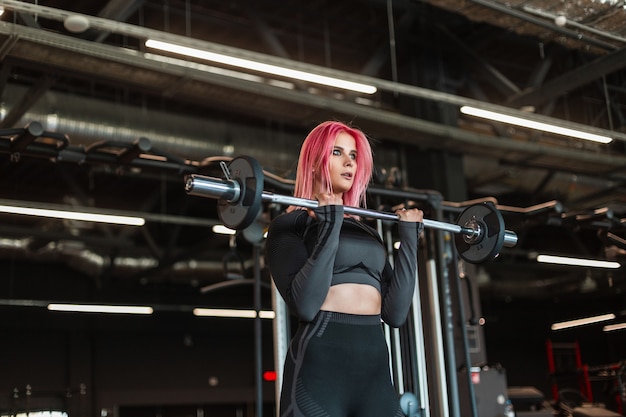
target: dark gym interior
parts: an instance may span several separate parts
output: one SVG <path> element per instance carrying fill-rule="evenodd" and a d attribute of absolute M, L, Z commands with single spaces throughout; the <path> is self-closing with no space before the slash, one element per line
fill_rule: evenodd
<path fill-rule="evenodd" d="M 268 416 L 276 414 L 275 353 L 277 320 L 195 316 L 194 308 L 270 311 L 275 307 L 270 275 L 264 265 L 262 230 L 282 206 L 264 202 L 252 226 L 233 235 L 216 234 L 211 227 L 222 223 L 217 199 L 188 194 L 184 184 L 191 175 L 222 179 L 224 166 L 242 155 L 254 158 L 261 165 L 267 191 L 290 195 L 300 146 L 309 130 L 323 120 L 341 120 L 366 131 L 374 147 L 375 172 L 368 207 L 386 212 L 399 203 L 419 206 L 430 219 L 454 224 L 467 206 L 492 203 L 518 241 L 513 245 L 501 245 L 483 262 L 462 262 L 448 234 L 430 229 L 420 255 L 420 288 L 427 293 L 430 256 L 439 271 L 440 304 L 423 304 L 427 369 L 443 365 L 432 347 L 437 330 L 429 321 L 436 310 L 454 328 L 456 355 L 447 376 L 458 375 L 458 386 L 447 387 L 449 406 L 438 396 L 422 416 L 503 416 L 505 402 L 489 407 L 503 386 L 518 414 L 584 416 L 581 406 L 571 411 L 560 396 L 571 390 L 584 397 L 585 404 L 609 417 L 626 413 L 626 329 L 617 326 L 626 322 L 626 153 L 626 4 L 621 0 L 564 2 L 555 0 L 307 0 L 279 1 L 152 0 L 30 1 L 0 0 L 0 332 L 0 417 L 41 410 L 60 410 L 71 416 Z M 156 38 L 208 51 L 377 86 L 375 93 L 356 92 L 157 50 L 145 44 Z M 476 117 L 460 111 L 466 105 L 611 138 L 606 144 Z M 5 206 L 126 215 L 146 219 L 143 227 L 13 214 Z M 50 312 L 50 303 L 152 306 L 152 315 Z M 538 263 L 539 254 L 617 262 L 617 269 Z M 606 321 L 558 330 L 550 328 L 555 323 L 610 314 Z M 430 393 L 442 392 L 429 380 Z"/>

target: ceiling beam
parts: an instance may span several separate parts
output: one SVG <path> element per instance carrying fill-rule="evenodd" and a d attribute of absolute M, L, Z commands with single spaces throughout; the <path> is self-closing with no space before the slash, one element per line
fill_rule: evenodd
<path fill-rule="evenodd" d="M 626 48 L 621 49 L 601 57 L 560 76 L 556 77 L 541 85 L 526 90 L 516 95 L 512 96 L 507 100 L 507 104 L 514 107 L 519 107 L 527 105 L 532 105 L 537 107 L 555 98 L 563 95 L 568 92 L 597 80 L 616 71 L 626 68 Z"/>

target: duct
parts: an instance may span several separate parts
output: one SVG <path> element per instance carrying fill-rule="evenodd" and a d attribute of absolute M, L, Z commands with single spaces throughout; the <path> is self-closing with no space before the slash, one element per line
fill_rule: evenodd
<path fill-rule="evenodd" d="M 112 141 L 134 143 L 139 137 L 146 137 L 151 141 L 154 151 L 199 161 L 214 155 L 230 156 L 248 154 L 253 150 L 255 158 L 264 166 L 279 173 L 291 169 L 303 138 L 275 130 L 270 130 L 236 124 L 208 118 L 202 119 L 178 115 L 155 110 L 150 110 L 119 104 L 114 106 L 108 102 L 48 91 L 28 112 L 22 116 L 17 125 L 24 126 L 33 121 L 40 122 L 45 130 L 64 134 L 68 136 L 72 145 L 88 146 L 101 141 Z M 23 87 L 7 84 L 0 109 L 0 118 L 4 119 L 10 109 L 28 90 Z"/>
<path fill-rule="evenodd" d="M 266 170 L 280 173 L 293 171 L 303 137 L 273 130 L 237 125 L 231 122 L 195 118 L 119 104 L 114 106 L 107 102 L 52 92 L 48 92 L 20 120 L 18 125 L 23 126 L 32 121 L 39 121 L 47 131 L 55 131 L 69 136 L 71 144 L 87 146 L 100 141 L 109 140 L 133 142 L 140 137 L 146 137 L 151 140 L 154 149 L 198 161 L 210 156 L 219 155 L 228 156 L 254 153 L 255 157 Z M 612 166 L 624 166 L 624 160 L 622 156 L 583 152 L 576 149 L 547 147 L 540 144 L 490 138 L 452 127 L 356 105 L 334 101 L 335 110 L 351 114 L 357 106 L 362 120 L 383 121 L 407 132 L 417 130 L 437 136 L 448 137 L 462 142 L 467 145 L 477 145 L 484 149 L 488 147 L 513 152 L 526 152 Z M 5 98 L 0 111 L 0 117 L 4 117 L 20 95 L 26 93 L 27 89 L 7 84 Z M 314 101 L 316 97 L 310 96 L 309 101 Z"/>
<path fill-rule="evenodd" d="M 102 276 L 103 271 L 108 270 L 114 271 L 116 277 L 122 278 L 136 275 L 142 271 L 150 270 L 157 267 L 159 262 L 156 258 L 145 256 L 126 256 L 114 257 L 100 254 L 88 248 L 82 242 L 65 240 L 57 242 L 50 242 L 44 246 L 35 250 L 32 249 L 33 238 L 12 239 L 8 238 L 0 238 L 0 258 L 11 259 L 26 259 L 30 262 L 40 263 L 47 262 L 61 262 L 73 269 L 95 279 Z M 225 264 L 221 261 L 212 261 L 193 259 L 189 259 L 173 264 L 166 272 L 168 279 L 187 278 L 200 275 L 205 278 L 219 277 L 220 281 L 224 276 Z"/>
<path fill-rule="evenodd" d="M 30 262 L 38 263 L 49 262 L 60 262 L 92 279 L 97 279 L 102 276 L 105 270 L 110 270 L 117 278 L 129 278 L 158 267 L 158 260 L 148 256 L 124 256 L 112 258 L 107 255 L 102 255 L 87 248 L 82 242 L 70 241 L 50 242 L 45 246 L 34 251 L 30 249 L 33 239 L 29 238 L 14 239 L 0 238 L 0 258 L 9 259 L 26 259 Z M 581 284 L 579 279 L 565 277 L 539 278 L 532 280 L 513 280 L 495 279 L 486 274 L 487 278 L 479 278 L 478 284 L 482 291 L 486 291 L 492 294 L 508 294 L 513 293 L 520 297 L 535 296 L 539 293 L 547 297 L 551 295 L 562 293 L 565 285 L 571 286 L 573 290 L 578 291 Z M 150 276 L 150 281 L 154 282 L 164 275 L 171 281 L 185 283 L 193 283 L 195 278 L 201 277 L 212 282 L 224 282 L 225 276 L 225 269 L 231 268 L 235 269 L 241 266 L 235 262 L 226 265 L 221 261 L 211 261 L 195 259 L 188 259 L 174 264 L 159 276 Z M 243 263 L 245 269 L 251 268 L 252 260 Z"/>

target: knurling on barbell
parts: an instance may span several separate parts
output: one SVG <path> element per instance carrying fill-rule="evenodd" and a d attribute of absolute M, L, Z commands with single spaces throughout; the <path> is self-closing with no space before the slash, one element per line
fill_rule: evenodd
<path fill-rule="evenodd" d="M 218 216 L 225 226 L 237 230 L 245 229 L 253 223 L 262 209 L 262 202 L 266 201 L 283 205 L 291 205 L 309 208 L 317 208 L 317 201 L 263 191 L 264 177 L 262 168 L 256 159 L 249 156 L 241 156 L 231 160 L 229 164 L 222 165 L 225 178 L 217 178 L 193 174 L 187 176 L 185 180 L 185 191 L 190 195 L 218 199 Z M 516 245 L 518 238 L 514 232 L 505 230 L 504 220 L 499 210 L 490 201 L 467 207 L 459 216 L 456 224 L 447 223 L 428 219 L 423 219 L 424 227 L 455 233 L 455 245 L 460 257 L 468 262 L 476 264 L 487 262 L 498 256 L 503 246 L 512 247 Z M 370 218 L 393 221 L 399 221 L 397 214 L 356 207 L 344 206 L 344 213 Z"/>

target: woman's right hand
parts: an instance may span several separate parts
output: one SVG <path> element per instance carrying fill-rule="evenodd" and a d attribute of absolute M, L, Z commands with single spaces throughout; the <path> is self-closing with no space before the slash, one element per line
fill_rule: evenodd
<path fill-rule="evenodd" d="M 328 193 L 318 193 L 314 196 L 317 201 L 319 206 L 330 205 L 343 205 L 343 202 L 342 197 L 334 194 Z"/>
<path fill-rule="evenodd" d="M 335 205 L 343 205 L 343 201 L 342 197 L 331 193 L 318 193 L 313 196 L 318 202 L 318 206 Z M 308 209 L 309 216 L 316 218 L 315 214 L 312 209 Z"/>

